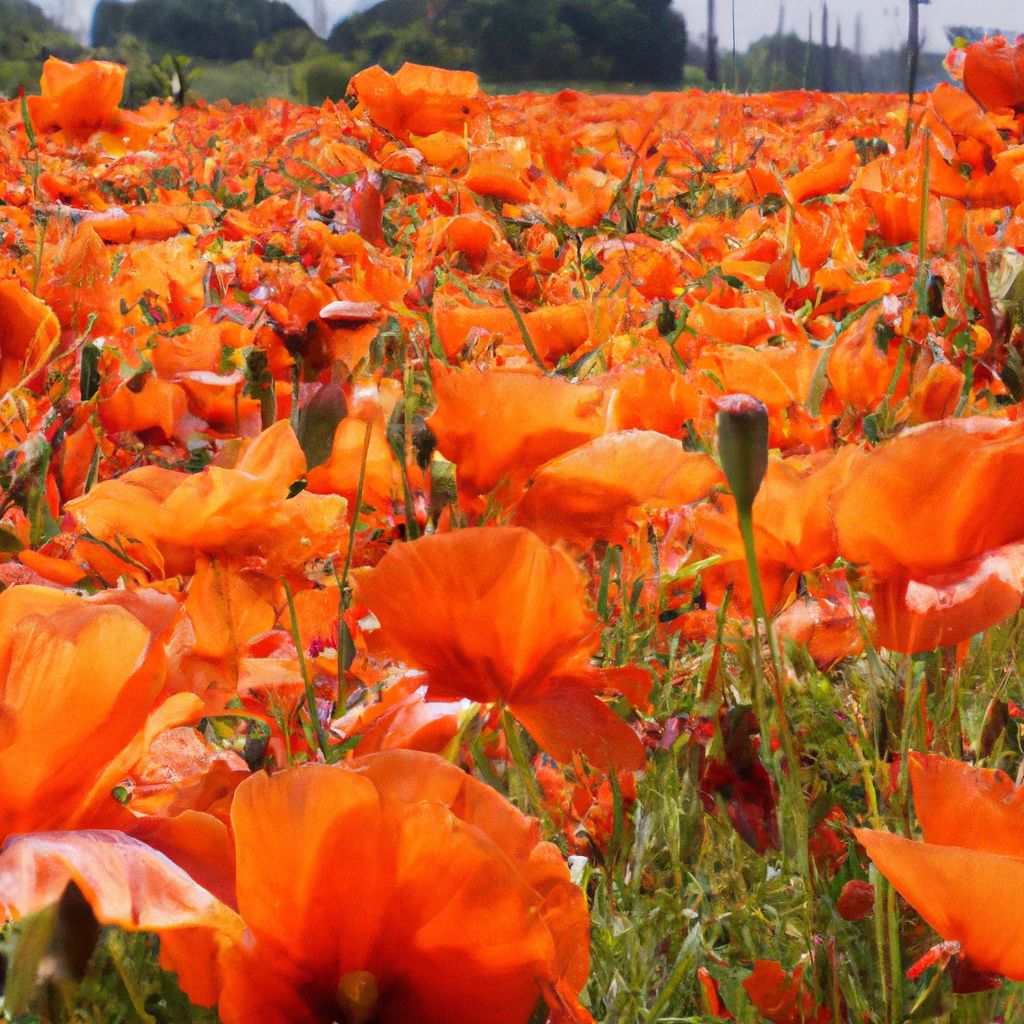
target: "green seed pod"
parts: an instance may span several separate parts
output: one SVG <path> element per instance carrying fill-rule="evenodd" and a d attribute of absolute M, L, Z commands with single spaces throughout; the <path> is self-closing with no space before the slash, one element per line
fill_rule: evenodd
<path fill-rule="evenodd" d="M 733 394 L 717 399 L 717 425 L 720 461 L 740 513 L 748 515 L 766 472 L 768 459 L 768 415 L 766 407 L 757 399 L 745 394 Z"/>

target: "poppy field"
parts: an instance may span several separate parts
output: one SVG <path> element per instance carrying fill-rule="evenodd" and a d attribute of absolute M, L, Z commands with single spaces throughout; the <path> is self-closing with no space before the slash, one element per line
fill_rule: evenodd
<path fill-rule="evenodd" d="M 38 94 L 0 103 L 0 889 L 3 1019 L 24 1022 L 566 1024 L 735 1020 L 776 1024 L 1024 1021 L 1024 930 L 1015 897 L 1024 889 L 1024 620 L 1024 43 L 993 38 L 950 54 L 951 83 L 915 97 L 811 93 L 485 96 L 474 74 L 416 66 L 357 73 L 343 103 L 120 107 L 124 67 L 48 60 Z"/>

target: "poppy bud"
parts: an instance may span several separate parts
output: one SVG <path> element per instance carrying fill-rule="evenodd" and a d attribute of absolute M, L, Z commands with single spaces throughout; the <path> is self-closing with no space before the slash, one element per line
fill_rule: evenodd
<path fill-rule="evenodd" d="M 768 459 L 768 415 L 766 407 L 757 399 L 745 394 L 733 394 L 717 399 L 717 424 L 720 462 L 741 513 L 749 513 L 766 471 Z"/>
<path fill-rule="evenodd" d="M 874 904 L 875 890 L 873 885 L 866 881 L 854 879 L 846 882 L 843 887 L 837 901 L 836 908 L 840 916 L 846 920 L 851 921 L 861 920 L 871 912 Z"/>

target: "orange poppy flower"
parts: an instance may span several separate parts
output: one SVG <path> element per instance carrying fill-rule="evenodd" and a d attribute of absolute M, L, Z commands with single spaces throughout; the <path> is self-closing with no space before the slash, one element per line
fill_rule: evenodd
<path fill-rule="evenodd" d="M 1024 42 L 1020 38 L 1013 46 L 1002 36 L 996 35 L 973 44 L 966 49 L 962 68 L 964 88 L 987 110 L 1009 108 L 1018 111 L 1024 107 Z"/>
<path fill-rule="evenodd" d="M 1013 902 L 1006 897 L 1024 883 L 1024 791 L 1002 772 L 977 768 L 940 756 L 911 753 L 909 766 L 915 804 L 923 835 L 922 843 L 871 830 L 855 830 L 855 835 L 884 876 L 944 939 L 959 942 L 963 956 L 978 970 L 1000 974 L 1017 981 L 1024 980 L 1024 926 Z"/>
<path fill-rule="evenodd" d="M 834 453 L 824 452 L 810 456 L 770 460 L 763 483 L 753 503 L 753 524 L 757 554 L 767 603 L 770 609 L 781 596 L 786 579 L 796 573 L 809 571 L 832 563 L 838 554 L 835 528 L 830 508 L 830 496 L 839 483 L 855 472 L 861 453 L 853 446 Z M 704 583 L 717 590 L 732 582 L 741 601 L 747 601 L 749 593 L 742 543 L 731 498 L 719 498 L 724 510 L 699 505 L 696 515 L 696 536 L 709 551 L 722 553 L 722 561 L 705 571 Z"/>
<path fill-rule="evenodd" d="M 127 70 L 125 66 L 106 61 L 90 60 L 72 64 L 51 56 L 44 63 L 40 84 L 41 96 L 30 100 L 29 107 L 34 127 L 38 129 L 59 128 L 74 133 L 87 132 L 111 123 L 117 113 L 123 90 Z"/>
<path fill-rule="evenodd" d="M 1007 618 L 1019 607 L 1024 593 L 1024 424 L 979 418 L 942 421 L 909 430 L 869 453 L 833 494 L 832 504 L 841 555 L 866 566 L 874 583 L 873 599 L 879 643 L 892 649 L 912 652 L 960 642 Z"/>
<path fill-rule="evenodd" d="M 50 308 L 16 280 L 0 280 L 0 320 L 3 324 L 3 336 L 0 348 L 0 391 L 6 392 L 42 367 L 55 349 L 60 335 L 60 323 Z"/>
<path fill-rule="evenodd" d="M 468 700 L 445 702 L 427 700 L 427 691 L 421 675 L 411 673 L 387 686 L 377 703 L 359 707 L 332 724 L 332 731 L 342 738 L 360 737 L 354 753 L 359 756 L 383 750 L 396 749 L 416 750 L 444 754 L 458 734 L 464 718 L 475 706 Z"/>
<path fill-rule="evenodd" d="M 476 339 L 483 335 L 501 339 L 504 343 L 519 347 L 523 346 L 523 336 L 515 315 L 508 306 L 473 305 L 464 300 L 458 301 L 438 301 L 434 308 L 435 326 L 448 358 L 455 359 L 468 345 L 471 349 Z M 554 364 L 562 356 L 574 351 L 591 338 L 593 314 L 589 303 L 580 301 L 546 306 L 521 313 L 524 326 L 538 355 L 549 364 Z"/>
<path fill-rule="evenodd" d="M 158 595 L 106 595 L 89 599 L 55 588 L 26 585 L 12 587 L 0 594 L 0 775 L 5 780 L 0 795 L 0 838 L 15 833 L 119 821 L 121 809 L 110 794 L 160 730 L 194 719 L 201 705 L 193 695 L 180 694 L 157 706 L 166 661 L 163 646 L 155 638 L 174 613 L 174 602 Z"/>
<path fill-rule="evenodd" d="M 793 202 L 797 203 L 813 197 L 831 194 L 841 191 L 848 185 L 859 162 L 856 147 L 851 139 L 840 144 L 830 153 L 822 159 L 814 162 L 788 180 L 786 187 Z"/>
<path fill-rule="evenodd" d="M 627 518 L 642 508 L 667 508 L 695 502 L 723 480 L 721 472 L 709 455 L 685 452 L 679 442 L 654 431 L 629 430 L 606 434 L 545 464 L 534 475 L 532 484 L 517 509 L 514 521 L 533 530 L 550 543 L 561 538 L 584 547 L 598 539 L 619 543 L 625 539 Z"/>
<path fill-rule="evenodd" d="M 505 478 L 515 487 L 521 486 L 533 469 L 556 456 L 600 435 L 604 429 L 604 396 L 600 389 L 524 371 L 493 369 L 485 373 L 470 368 L 434 374 L 438 406 L 426 422 L 437 439 L 438 452 L 458 465 L 457 479 L 460 495 L 470 499 L 488 493 Z"/>
<path fill-rule="evenodd" d="M 133 769 L 129 777 L 130 807 L 135 814 L 174 816 L 187 811 L 208 811 L 218 817 L 226 818 L 234 788 L 250 774 L 247 765 L 238 754 L 215 746 L 207 741 L 197 729 L 182 726 L 169 729 L 156 737 L 144 757 Z"/>
<path fill-rule="evenodd" d="M 832 388 L 842 403 L 861 413 L 868 413 L 877 408 L 887 393 L 900 362 L 899 355 L 900 342 L 894 339 L 880 349 L 876 336 L 882 314 L 881 306 L 876 306 L 856 320 L 839 335 L 828 356 L 828 375 Z M 893 394 L 898 399 L 905 391 L 909 368 L 904 368 Z"/>
<path fill-rule="evenodd" d="M 393 76 L 376 65 L 353 76 L 349 89 L 358 98 L 360 106 L 376 124 L 395 134 L 411 133 L 429 135 L 444 130 L 461 130 L 468 118 L 483 108 L 484 100 L 476 74 L 465 71 L 450 71 L 406 62 Z"/>
<path fill-rule="evenodd" d="M 282 419 L 255 439 L 231 468 L 214 464 L 193 475 L 153 466 L 143 467 L 97 485 L 87 494 L 66 506 L 84 530 L 99 540 L 119 545 L 158 577 L 193 572 L 198 554 L 256 558 L 268 577 L 299 568 L 309 560 L 340 550 L 345 537 L 345 500 L 338 496 L 301 493 L 289 499 L 289 487 L 306 472 L 306 458 L 288 422 Z"/>
<path fill-rule="evenodd" d="M 599 644 L 598 623 L 585 604 L 584 581 L 575 563 L 560 550 L 548 547 L 532 532 L 516 527 L 470 528 L 392 547 L 375 568 L 357 578 L 356 596 L 380 621 L 379 648 L 426 673 L 429 692 L 433 697 L 469 699 L 485 703 L 504 701 L 545 751 L 565 763 L 575 750 L 581 750 L 598 765 L 639 768 L 644 762 L 643 747 L 633 730 L 593 693 L 610 685 L 603 673 L 589 663 Z"/>
<path fill-rule="evenodd" d="M 841 575 L 826 575 L 823 586 L 814 586 L 807 596 L 799 597 L 777 617 L 774 624 L 777 635 L 805 646 L 817 665 L 824 670 L 846 657 L 860 654 L 864 647 L 863 638 L 855 617 L 849 591 Z M 864 608 L 865 616 L 871 616 L 871 609 Z"/>
<path fill-rule="evenodd" d="M 396 750 L 359 759 L 349 766 L 311 766 L 250 778 L 238 788 L 231 814 L 236 846 L 237 915 L 149 847 L 114 833 L 91 832 L 19 837 L 0 856 L 0 904 L 10 920 L 54 902 L 69 879 L 77 881 L 101 921 L 161 935 L 161 963 L 178 973 L 182 987 L 196 1003 L 217 1004 L 224 1024 L 261 1020 L 271 1024 L 323 1024 L 336 1020 L 432 1024 L 524 1024 L 542 999 L 566 1021 L 587 1024 L 592 1019 L 576 998 L 588 973 L 589 925 L 585 903 L 555 846 L 539 841 L 539 826 L 488 787 L 434 755 Z"/>
<path fill-rule="evenodd" d="M 188 403 L 186 392 L 177 384 L 162 380 L 146 373 L 123 384 L 109 397 L 100 402 L 98 410 L 101 424 L 108 433 L 157 429 L 165 440 L 175 436 L 176 426 L 186 412 Z"/>
<path fill-rule="evenodd" d="M 799 965 L 789 976 L 778 961 L 756 960 L 753 966 L 753 972 L 742 984 L 750 999 L 762 1017 L 774 1024 L 830 1024 L 831 1015 L 826 1007 L 816 1007 L 813 994 L 802 982 L 804 964 Z"/>

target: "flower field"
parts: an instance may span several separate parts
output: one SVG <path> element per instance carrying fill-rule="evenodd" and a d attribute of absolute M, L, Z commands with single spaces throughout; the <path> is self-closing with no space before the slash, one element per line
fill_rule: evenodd
<path fill-rule="evenodd" d="M 1024 1021 L 1024 930 L 1015 897 L 1024 889 L 1024 680 L 1024 45 L 994 38 L 950 55 L 956 80 L 915 98 L 817 93 L 485 96 L 473 74 L 414 66 L 357 73 L 345 103 L 120 108 L 124 68 L 48 61 L 40 94 L 0 103 L 0 886 L 3 1020 L 28 1022 L 566 1024 L 734 1020 L 778 1024 Z"/>

